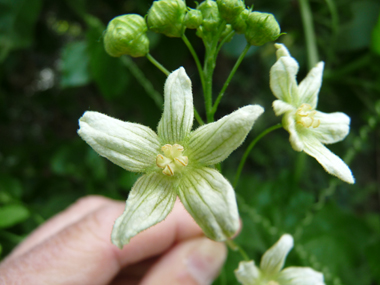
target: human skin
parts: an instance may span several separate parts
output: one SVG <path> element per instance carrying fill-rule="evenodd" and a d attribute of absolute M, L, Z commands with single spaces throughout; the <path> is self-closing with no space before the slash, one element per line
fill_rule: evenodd
<path fill-rule="evenodd" d="M 210 284 L 217 275 L 226 258 L 226 248 L 224 244 L 212 241 L 204 237 L 201 230 L 178 200 L 173 210 L 164 221 L 142 232 L 135 237 L 121 250 L 111 243 L 110 236 L 114 221 L 124 211 L 125 203 L 98 196 L 89 196 L 79 200 L 67 209 L 49 220 L 38 228 L 19 245 L 0 265 L 0 285 L 17 284 L 28 284 L 32 285 L 55 284 L 79 285 L 88 284 L 94 285 L 101 284 L 122 284 L 126 285 L 139 284 L 145 285 L 154 284 L 179 284 L 183 285 Z"/>

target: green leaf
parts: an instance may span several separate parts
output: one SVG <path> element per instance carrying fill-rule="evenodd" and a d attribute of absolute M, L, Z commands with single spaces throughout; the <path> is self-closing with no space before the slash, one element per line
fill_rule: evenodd
<path fill-rule="evenodd" d="M 112 99 L 124 95 L 129 79 L 129 74 L 119 58 L 113 58 L 106 53 L 103 46 L 103 38 L 102 34 L 105 29 L 104 25 L 97 19 L 93 17 L 87 17 L 87 21 L 91 26 L 87 34 L 88 50 L 90 57 L 89 65 L 91 74 L 101 92 L 106 99 Z"/>
<path fill-rule="evenodd" d="M 61 58 L 62 62 L 61 69 L 61 73 L 62 75 L 60 84 L 62 88 L 83 86 L 90 82 L 89 65 L 89 56 L 87 50 L 87 43 L 84 41 L 80 41 L 67 44 L 64 48 L 62 52 Z"/>
<path fill-rule="evenodd" d="M 25 48 L 31 45 L 33 41 L 34 28 L 40 12 L 42 1 L 40 0 L 1 0 L 0 3 L 0 63 L 12 49 Z"/>
<path fill-rule="evenodd" d="M 338 42 L 339 44 L 338 49 L 347 51 L 350 50 L 355 50 L 363 48 L 367 48 L 371 42 L 371 35 L 373 28 L 376 23 L 379 14 L 380 6 L 378 2 L 374 1 L 358 1 L 354 2 L 350 5 L 353 17 L 352 21 L 341 27 L 338 36 Z"/>
<path fill-rule="evenodd" d="M 97 154 L 93 149 L 89 148 L 88 149 L 85 159 L 86 164 L 92 173 L 92 176 L 97 180 L 105 180 L 107 173 L 106 164 L 106 160 L 102 157 Z"/>
<path fill-rule="evenodd" d="M 6 201 L 8 200 L 12 200 L 12 198 L 16 198 L 17 199 L 21 198 L 23 190 L 22 185 L 19 180 L 16 179 L 6 174 L 0 174 L 0 190 L 1 188 L 0 202 L 6 203 L 10 201 Z"/>
<path fill-rule="evenodd" d="M 13 205 L 7 205 L 0 208 L 0 229 L 3 228 L 7 228 L 17 224 L 27 219 L 30 215 L 30 214 L 27 208 L 21 205 L 15 204 Z"/>

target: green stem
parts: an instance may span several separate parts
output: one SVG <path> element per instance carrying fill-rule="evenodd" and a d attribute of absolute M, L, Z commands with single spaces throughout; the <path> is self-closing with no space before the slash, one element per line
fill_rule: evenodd
<path fill-rule="evenodd" d="M 154 65 L 160 70 L 167 76 L 169 76 L 170 72 L 164 67 L 148 53 L 146 56 L 148 60 L 150 60 L 153 65 Z"/>
<path fill-rule="evenodd" d="M 241 174 L 243 168 L 246 160 L 249 154 L 257 142 L 263 137 L 269 133 L 273 131 L 282 127 L 282 125 L 283 124 L 279 123 L 265 130 L 254 139 L 248 147 L 245 152 L 241 160 L 237 171 L 235 177 L 233 185 L 234 188 L 236 188 Z"/>
<path fill-rule="evenodd" d="M 121 59 L 122 63 L 126 66 L 145 90 L 149 96 L 153 99 L 159 109 L 162 109 L 163 104 L 163 100 L 161 95 L 156 91 L 151 83 L 145 76 L 141 70 L 139 68 L 129 56 L 122 56 Z"/>
<path fill-rule="evenodd" d="M 313 68 L 318 62 L 318 57 L 319 59 L 318 53 L 315 34 L 314 32 L 313 19 L 310 6 L 308 0 L 298 0 L 300 5 L 302 21 L 303 23 L 305 37 L 306 41 L 306 45 L 308 57 L 308 65 L 309 69 Z"/>
<path fill-rule="evenodd" d="M 220 43 L 217 48 L 217 52 L 216 53 L 218 54 L 223 45 L 228 41 L 235 35 L 235 31 L 231 31 L 228 35 L 224 37 L 224 38 Z"/>
<path fill-rule="evenodd" d="M 213 73 L 215 68 L 217 55 L 217 48 L 218 42 L 223 31 L 225 27 L 225 22 L 223 21 L 220 25 L 218 31 L 212 36 L 211 40 L 204 40 L 205 50 L 204 77 L 205 75 L 205 94 L 204 92 L 206 114 L 208 122 L 214 122 L 214 117 L 212 111 L 212 87 Z"/>
<path fill-rule="evenodd" d="M 182 39 L 188 48 L 194 59 L 195 63 L 196 63 L 200 78 L 202 86 L 203 92 L 205 92 L 205 82 L 204 75 L 203 71 L 202 66 L 198 57 L 193 47 L 190 42 L 185 35 L 186 34 L 183 34 Z"/>
<path fill-rule="evenodd" d="M 247 45 L 240 55 L 238 59 L 230 73 L 226 81 L 217 98 L 212 109 L 212 115 L 213 113 L 214 115 L 217 110 L 219 104 L 224 94 L 224 93 L 228 86 L 232 78 L 236 72 L 241 63 L 244 58 L 250 47 L 250 46 L 248 43 Z"/>
<path fill-rule="evenodd" d="M 245 261 L 249 261 L 250 259 L 243 249 L 237 244 L 232 240 L 228 240 L 224 242 L 226 243 L 226 244 L 231 250 L 235 251 L 239 251 L 239 252 Z"/>
<path fill-rule="evenodd" d="M 204 125 L 204 123 L 202 119 L 199 114 L 195 108 L 194 106 L 194 114 L 195 118 L 199 124 L 200 125 Z"/>

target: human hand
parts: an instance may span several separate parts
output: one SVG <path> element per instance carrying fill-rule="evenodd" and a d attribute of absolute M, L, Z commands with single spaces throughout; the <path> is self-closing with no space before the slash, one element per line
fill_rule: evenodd
<path fill-rule="evenodd" d="M 226 249 L 224 244 L 212 241 L 204 237 L 201 230 L 178 200 L 173 210 L 164 221 L 154 226 L 132 238 L 130 243 L 120 250 L 110 242 L 110 236 L 114 220 L 124 211 L 124 203 L 115 201 L 99 196 L 90 196 L 81 199 L 63 212 L 52 218 L 38 228 L 5 259 L 0 265 L 0 284 L 26 284 L 30 285 L 53 284 L 81 285 L 112 284 L 122 284 L 126 285 L 137 284 L 163 284 L 167 285 L 176 284 L 186 285 L 195 284 L 209 284 L 216 276 L 226 257 Z"/>

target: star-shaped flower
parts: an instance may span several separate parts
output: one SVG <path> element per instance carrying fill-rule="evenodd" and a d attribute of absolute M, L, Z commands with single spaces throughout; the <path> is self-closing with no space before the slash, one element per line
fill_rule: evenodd
<path fill-rule="evenodd" d="M 241 284 L 246 285 L 324 285 L 323 274 L 308 267 L 288 267 L 282 270 L 287 255 L 293 246 L 293 240 L 292 236 L 288 234 L 284 234 L 272 247 L 265 252 L 261 260 L 260 268 L 256 267 L 253 261 L 243 261 L 239 263 L 239 267 L 235 271 L 236 277 Z"/>
<path fill-rule="evenodd" d="M 354 179 L 350 169 L 343 161 L 324 146 L 324 144 L 330 144 L 343 140 L 349 132 L 350 119 L 345 113 L 337 112 L 328 114 L 316 110 L 318 95 L 322 82 L 322 78 L 324 63 L 320 62 L 310 71 L 305 79 L 298 85 L 296 80 L 296 76 L 299 67 L 297 61 L 291 57 L 285 46 L 281 44 L 275 44 L 277 57 L 277 61 L 270 70 L 270 86 L 274 95 L 279 99 L 273 102 L 274 111 L 277 116 L 283 115 L 283 126 L 290 134 L 290 142 L 294 150 L 299 151 L 303 151 L 317 160 L 324 168 L 329 173 L 336 176 L 342 180 L 349 183 L 354 183 Z"/>
<path fill-rule="evenodd" d="M 128 243 L 131 237 L 163 220 L 172 209 L 177 196 L 208 237 L 217 241 L 222 241 L 232 236 L 239 229 L 239 219 L 234 191 L 231 185 L 218 171 L 211 167 L 227 158 L 244 140 L 256 119 L 263 113 L 263 107 L 256 105 L 246 106 L 215 122 L 204 125 L 191 132 L 193 121 L 193 103 L 191 82 L 183 68 L 179 68 L 168 76 L 164 90 L 164 110 L 157 129 L 157 134 L 148 127 L 136 123 L 124 122 L 96 112 L 88 111 L 80 118 L 78 134 L 98 153 L 126 170 L 144 173 L 136 182 L 132 188 L 126 203 L 125 212 L 116 220 L 112 233 L 112 242 L 121 248 Z"/>

